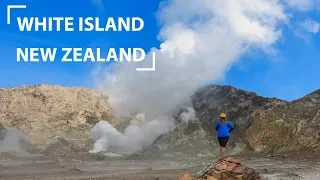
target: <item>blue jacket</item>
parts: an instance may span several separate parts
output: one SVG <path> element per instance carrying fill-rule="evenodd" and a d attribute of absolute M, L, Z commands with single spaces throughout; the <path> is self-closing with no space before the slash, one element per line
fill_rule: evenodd
<path fill-rule="evenodd" d="M 218 137 L 228 137 L 230 136 L 230 132 L 234 130 L 234 128 L 230 122 L 228 121 L 225 122 L 223 126 L 222 123 L 219 119 L 216 125 L 216 131 L 218 131 Z"/>

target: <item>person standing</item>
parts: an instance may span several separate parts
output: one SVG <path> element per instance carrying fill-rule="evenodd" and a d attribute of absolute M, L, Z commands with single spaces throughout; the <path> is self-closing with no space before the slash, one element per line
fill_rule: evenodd
<path fill-rule="evenodd" d="M 221 161 L 223 161 L 225 155 L 226 147 L 227 144 L 229 140 L 230 134 L 234 129 L 233 125 L 226 119 L 226 115 L 227 114 L 224 113 L 220 114 L 220 121 L 219 119 L 216 125 L 216 129 L 219 143 L 221 156 Z"/>

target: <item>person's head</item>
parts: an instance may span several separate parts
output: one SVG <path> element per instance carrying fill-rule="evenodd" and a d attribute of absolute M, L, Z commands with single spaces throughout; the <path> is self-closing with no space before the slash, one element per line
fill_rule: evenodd
<path fill-rule="evenodd" d="M 221 121 L 225 121 L 226 119 L 226 115 L 227 114 L 224 113 L 220 114 L 220 119 Z"/>

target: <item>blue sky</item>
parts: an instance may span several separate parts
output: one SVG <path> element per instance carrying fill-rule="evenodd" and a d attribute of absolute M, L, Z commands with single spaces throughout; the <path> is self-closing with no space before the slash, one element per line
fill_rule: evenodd
<path fill-rule="evenodd" d="M 58 61 L 51 63 L 16 63 L 16 47 L 99 47 L 103 48 L 114 47 L 142 47 L 147 51 L 153 47 L 159 47 L 160 43 L 157 39 L 160 26 L 155 16 L 160 1 L 141 0 L 137 1 L 127 0 L 107 1 L 89 0 L 75 1 L 77 0 L 64 1 L 60 0 L 52 1 L 26 0 L 1 0 L 0 5 L 2 14 L 0 18 L 0 37 L 1 56 L 0 73 L 0 87 L 11 87 L 23 85 L 44 84 L 59 84 L 65 86 L 81 86 L 93 88 L 92 72 L 98 63 L 62 63 Z M 316 32 L 307 32 L 294 24 L 308 18 L 320 23 L 320 12 L 316 9 L 305 12 L 292 9 L 293 25 L 283 27 L 283 35 L 276 45 L 277 53 L 272 55 L 268 55 L 260 51 L 250 51 L 236 64 L 228 71 L 224 80 L 218 83 L 222 84 L 230 84 L 236 87 L 256 92 L 261 95 L 289 100 L 296 99 L 313 91 L 320 88 L 320 34 Z M 12 16 L 69 16 L 74 17 L 99 16 L 101 20 L 111 16 L 138 16 L 144 19 L 145 25 L 144 29 L 139 32 L 50 32 L 19 32 L 16 24 L 7 25 L 5 13 L 7 4 L 26 4 L 28 9 L 14 11 Z M 104 3 L 103 7 L 99 2 Z"/>

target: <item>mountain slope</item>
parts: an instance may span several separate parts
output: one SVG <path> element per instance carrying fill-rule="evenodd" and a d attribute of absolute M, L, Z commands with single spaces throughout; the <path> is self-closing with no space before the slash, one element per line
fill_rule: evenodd
<path fill-rule="evenodd" d="M 107 120 L 112 119 L 112 109 L 108 106 L 107 97 L 101 93 L 91 90 L 83 88 L 76 88 L 56 86 L 46 85 L 39 85 L 35 86 L 25 86 L 13 88 L 0 88 L 0 117 L 1 123 L 10 128 L 15 128 L 21 130 L 27 137 L 30 142 L 37 146 L 42 146 L 46 144 L 46 142 L 56 136 L 59 136 L 68 140 L 73 141 L 81 147 L 83 147 L 89 138 L 90 129 L 98 120 Z"/>
<path fill-rule="evenodd" d="M 260 96 L 258 94 L 229 86 L 212 85 L 202 88 L 197 92 L 196 92 L 192 99 L 194 108 L 197 112 L 197 116 L 202 124 L 202 126 L 205 130 L 215 136 L 215 125 L 219 117 L 219 114 L 223 112 L 227 114 L 227 119 L 232 122 L 236 128 L 234 132 L 234 136 L 238 136 L 238 138 L 242 138 L 242 136 L 247 128 L 249 128 L 253 120 L 253 115 L 257 112 L 283 105 L 287 102 L 274 98 L 268 98 Z"/>
<path fill-rule="evenodd" d="M 236 153 L 245 150 L 247 146 L 246 140 L 244 138 L 245 132 L 251 125 L 253 121 L 253 117 L 255 113 L 268 109 L 272 109 L 279 106 L 286 104 L 286 102 L 275 98 L 267 98 L 260 96 L 255 93 L 250 92 L 235 88 L 231 86 L 227 86 L 209 85 L 198 90 L 192 97 L 192 101 L 195 111 L 196 109 L 197 120 L 192 121 L 187 124 L 179 126 L 173 131 L 158 138 L 150 148 L 144 152 L 144 155 L 157 154 L 164 156 L 173 156 L 177 157 L 177 155 L 194 157 L 213 156 L 217 155 L 219 150 L 216 138 L 215 125 L 221 112 L 225 112 L 228 118 L 235 127 L 236 129 L 233 133 L 230 142 L 229 153 Z"/>
<path fill-rule="evenodd" d="M 251 148 L 256 151 L 275 152 L 282 152 L 286 151 L 307 149 L 320 147 L 320 89 L 302 98 L 286 104 L 285 106 L 279 107 L 274 109 L 257 113 L 254 117 L 255 120 L 246 133 L 246 138 L 248 141 Z"/>

